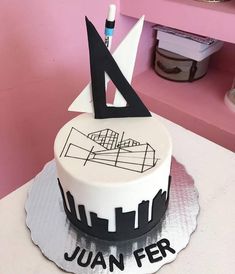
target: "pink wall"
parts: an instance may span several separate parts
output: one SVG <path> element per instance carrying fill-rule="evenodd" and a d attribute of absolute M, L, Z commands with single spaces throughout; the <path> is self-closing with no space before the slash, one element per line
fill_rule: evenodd
<path fill-rule="evenodd" d="M 214 67 L 218 69 L 232 73 L 233 73 L 235 77 L 235 61 L 234 63 L 235 57 L 235 45 L 231 43 L 229 43 L 225 42 L 221 50 L 212 55 L 211 61 L 210 63 L 211 67 Z M 231 80 L 231 86 L 232 84 L 232 78 Z"/>
<path fill-rule="evenodd" d="M 73 100 L 90 79 L 89 72 L 89 60 L 84 19 L 85 14 L 96 26 L 98 30 L 102 35 L 108 4 L 113 3 L 117 4 L 117 13 L 119 13 L 119 1 L 115 0 L 111 2 L 107 0 L 97 2 L 89 0 L 84 1 L 80 0 L 53 0 L 49 1 L 45 0 L 38 1 L 32 0 L 2 0 L 0 4 L 0 60 L 0 142 L 1 146 L 0 165 L 0 198 L 7 194 L 32 178 L 41 170 L 45 163 L 53 158 L 53 144 L 56 133 L 62 125 L 77 114 L 67 112 L 67 108 Z M 151 29 L 147 26 L 142 39 L 137 61 L 137 68 L 135 73 L 140 73 L 148 66 L 149 60 L 146 56 L 151 44 L 147 43 Z M 117 15 L 116 28 L 113 45 L 117 45 L 136 20 Z"/>

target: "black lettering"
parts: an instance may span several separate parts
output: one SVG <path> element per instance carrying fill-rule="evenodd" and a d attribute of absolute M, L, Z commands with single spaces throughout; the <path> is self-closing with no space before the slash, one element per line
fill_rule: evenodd
<path fill-rule="evenodd" d="M 87 258 L 85 262 L 82 262 L 83 259 L 86 252 L 85 248 L 84 250 L 83 248 L 77 260 L 78 265 L 83 266 L 81 267 L 86 267 L 90 264 L 92 257 L 93 253 L 91 252 L 89 252 Z"/>
<path fill-rule="evenodd" d="M 124 263 L 123 254 L 119 254 L 119 260 L 118 260 L 112 255 L 109 256 L 109 262 L 110 272 L 113 272 L 114 270 L 114 265 L 120 269 L 122 272 L 124 269 Z"/>
<path fill-rule="evenodd" d="M 101 252 L 98 252 L 95 257 L 91 265 L 92 270 L 96 265 L 100 265 L 104 268 L 102 269 L 106 269 L 106 264 L 103 256 Z"/>
<path fill-rule="evenodd" d="M 141 253 L 145 250 L 142 248 L 139 249 L 135 250 L 133 253 L 134 256 L 137 263 L 138 267 L 142 267 L 142 265 L 141 258 L 142 260 L 145 256 L 145 254 L 138 254 Z"/>
<path fill-rule="evenodd" d="M 164 257 L 160 256 L 155 257 L 153 256 L 159 254 L 159 250 L 155 248 L 158 246 L 156 245 L 158 244 L 152 244 L 148 246 L 145 249 L 146 252 L 149 260 L 152 263 L 154 263 L 162 260 L 163 258 Z M 154 248 L 155 250 L 153 250 Z"/>
<path fill-rule="evenodd" d="M 67 252 L 64 254 L 64 259 L 68 261 L 73 261 L 77 255 L 80 249 L 80 248 L 78 245 L 71 256 L 70 258 Z"/>
<path fill-rule="evenodd" d="M 170 244 L 169 240 L 168 240 L 164 238 L 157 242 L 157 245 L 163 257 L 166 257 L 167 255 L 165 250 L 167 250 L 173 254 L 175 254 L 176 251 L 172 248 L 171 249 Z"/>

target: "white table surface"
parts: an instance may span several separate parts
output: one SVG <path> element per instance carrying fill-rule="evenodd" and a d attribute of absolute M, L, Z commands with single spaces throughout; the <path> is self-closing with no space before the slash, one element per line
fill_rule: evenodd
<path fill-rule="evenodd" d="M 175 261 L 162 267 L 157 274 L 235 274 L 235 253 L 234 249 L 235 241 L 235 153 L 225 149 L 165 119 L 160 117 L 162 121 L 170 131 L 173 141 L 173 154 L 177 160 L 185 166 L 189 174 L 193 176 L 197 188 L 199 192 L 200 213 L 198 219 L 198 227 L 192 236 L 189 244 L 186 249 L 180 252 Z M 31 183 L 30 181 L 23 186 L 1 200 L 0 201 L 0 274 L 55 274 L 66 273 L 56 267 L 54 263 L 47 260 L 41 253 L 38 247 L 31 242 L 30 233 L 25 224 L 25 216 L 24 205 L 29 187 Z"/>

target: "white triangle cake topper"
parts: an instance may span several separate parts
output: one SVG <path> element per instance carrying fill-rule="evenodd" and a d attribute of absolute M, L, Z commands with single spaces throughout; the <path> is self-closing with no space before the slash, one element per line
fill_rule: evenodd
<path fill-rule="evenodd" d="M 132 79 L 136 57 L 139 41 L 143 26 L 144 20 L 144 16 L 142 16 L 126 36 L 119 45 L 112 55 L 126 79 L 130 83 Z M 83 89 L 79 95 L 73 102 L 68 109 L 69 111 L 80 112 L 94 113 L 93 101 L 92 98 L 92 86 L 90 81 L 87 86 Z M 115 95 L 113 105 L 118 107 L 126 105 L 126 101 L 116 88 Z M 107 88 L 110 79 L 105 72 L 105 85 Z"/>

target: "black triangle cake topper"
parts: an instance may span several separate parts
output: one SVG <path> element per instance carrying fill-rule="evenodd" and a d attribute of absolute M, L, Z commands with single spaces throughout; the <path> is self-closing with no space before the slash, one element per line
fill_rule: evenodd
<path fill-rule="evenodd" d="M 88 38 L 90 58 L 91 81 L 92 87 L 93 104 L 94 106 L 95 118 L 101 119 L 106 118 L 134 117 L 147 117 L 152 116 L 148 110 L 134 90 L 126 79 L 109 51 L 105 45 L 102 39 L 96 30 L 93 24 L 86 18 L 86 22 Z M 106 72 L 126 101 L 128 106 L 121 107 L 107 106 L 106 103 L 105 80 L 105 72 Z"/>

